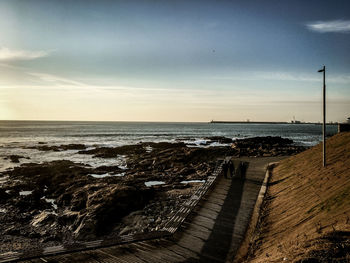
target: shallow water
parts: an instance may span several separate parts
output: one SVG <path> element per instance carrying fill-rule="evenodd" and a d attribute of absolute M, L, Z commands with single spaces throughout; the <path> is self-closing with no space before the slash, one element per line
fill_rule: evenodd
<path fill-rule="evenodd" d="M 99 178 L 112 177 L 114 176 L 121 177 L 125 175 L 125 173 L 113 174 L 106 173 L 104 174 L 88 174 L 91 176 L 95 178 Z"/>
<path fill-rule="evenodd" d="M 144 183 L 147 187 L 158 185 L 161 185 L 166 183 L 162 181 L 148 181 Z"/>
<path fill-rule="evenodd" d="M 181 181 L 180 183 L 186 184 L 189 183 L 203 183 L 206 181 L 204 180 L 189 180 L 185 181 Z"/>
<path fill-rule="evenodd" d="M 33 191 L 20 191 L 19 194 L 20 196 L 24 196 L 31 195 Z"/>
<path fill-rule="evenodd" d="M 44 199 L 47 203 L 50 203 L 53 209 L 56 210 L 57 210 L 58 207 L 56 203 L 55 205 L 55 201 L 57 201 L 55 199 L 51 199 L 47 198 L 45 196 L 40 199 Z"/>

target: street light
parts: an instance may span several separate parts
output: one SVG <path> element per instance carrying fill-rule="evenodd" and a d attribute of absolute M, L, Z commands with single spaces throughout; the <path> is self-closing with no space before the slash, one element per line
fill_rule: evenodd
<path fill-rule="evenodd" d="M 323 72 L 323 167 L 327 166 L 326 165 L 326 100 L 325 102 L 326 96 L 326 89 L 325 78 L 326 68 L 324 65 L 323 68 L 317 71 L 319 72 Z"/>

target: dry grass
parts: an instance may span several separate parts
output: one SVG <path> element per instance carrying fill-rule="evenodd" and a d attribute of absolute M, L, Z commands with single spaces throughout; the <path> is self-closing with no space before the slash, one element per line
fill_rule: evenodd
<path fill-rule="evenodd" d="M 261 219 L 258 226 L 258 232 L 252 245 L 251 253 L 247 261 L 252 262 L 331 262 L 350 262 L 350 132 L 335 135 L 327 141 L 327 167 L 322 168 L 322 143 L 304 152 L 284 160 L 274 169 L 262 211 Z"/>

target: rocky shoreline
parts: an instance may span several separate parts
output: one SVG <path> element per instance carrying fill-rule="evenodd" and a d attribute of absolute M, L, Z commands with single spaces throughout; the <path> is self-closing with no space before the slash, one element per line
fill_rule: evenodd
<path fill-rule="evenodd" d="M 229 138 L 216 136 L 207 138 L 206 147 L 198 147 L 180 142 L 175 143 L 163 142 L 158 143 L 147 142 L 111 148 L 103 147 L 88 148 L 81 144 L 50 146 L 39 143 L 36 149 L 43 151 L 54 151 L 77 150 L 79 154 L 111 159 L 125 156 L 126 168 L 115 165 L 94 167 L 85 164 L 62 160 L 40 163 L 24 163 L 0 174 L 0 229 L 0 254 L 9 251 L 55 245 L 76 240 L 91 240 L 105 237 L 109 238 L 127 234 L 143 233 L 162 229 L 169 219 L 181 205 L 214 170 L 217 158 L 228 156 L 274 156 L 289 155 L 304 151 L 304 147 L 293 145 L 293 141 L 278 137 L 258 137 L 233 141 Z M 25 156 L 7 156 L 15 163 Z M 209 146 L 213 142 L 231 144 L 231 146 Z"/>

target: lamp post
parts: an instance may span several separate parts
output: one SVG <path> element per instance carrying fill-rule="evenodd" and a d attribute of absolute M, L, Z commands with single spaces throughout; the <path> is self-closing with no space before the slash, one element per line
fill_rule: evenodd
<path fill-rule="evenodd" d="M 319 72 L 323 72 L 323 167 L 327 166 L 326 165 L 326 90 L 325 77 L 326 69 L 324 65 L 323 68 L 317 71 Z"/>

